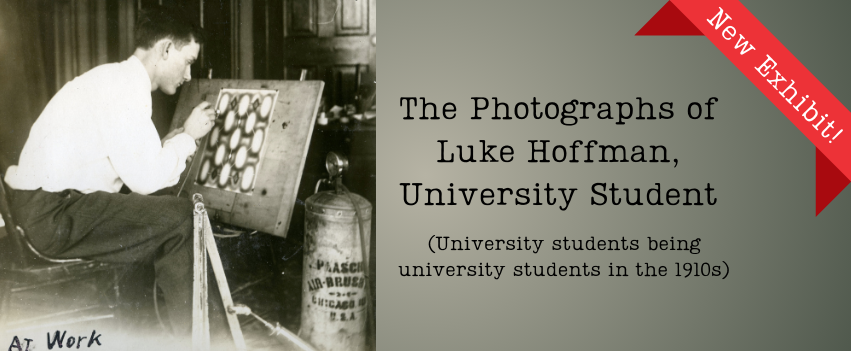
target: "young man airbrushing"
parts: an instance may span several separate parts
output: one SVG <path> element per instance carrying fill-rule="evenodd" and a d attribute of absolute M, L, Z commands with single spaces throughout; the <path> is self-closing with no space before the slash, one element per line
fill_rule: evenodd
<path fill-rule="evenodd" d="M 61 258 L 81 258 L 114 263 L 153 263 L 158 285 L 164 293 L 173 329 L 181 336 L 190 335 L 192 314 L 193 240 L 193 205 L 189 199 L 170 196 L 152 196 L 148 194 L 176 184 L 189 156 L 195 152 L 197 140 L 207 134 L 214 125 L 215 113 L 206 101 L 195 107 L 183 126 L 161 140 L 151 119 L 152 92 L 158 89 L 169 95 L 175 94 L 180 86 L 191 79 L 190 68 L 198 56 L 203 34 L 176 9 L 157 8 L 141 13 L 135 28 L 136 49 L 132 56 L 123 62 L 101 65 L 67 83 L 51 100 L 33 125 L 17 166 L 10 167 L 5 177 L 10 190 L 13 213 L 35 248 L 44 254 Z M 124 184 L 131 190 L 131 194 L 118 194 Z M 219 294 L 212 290 L 210 301 Z"/>

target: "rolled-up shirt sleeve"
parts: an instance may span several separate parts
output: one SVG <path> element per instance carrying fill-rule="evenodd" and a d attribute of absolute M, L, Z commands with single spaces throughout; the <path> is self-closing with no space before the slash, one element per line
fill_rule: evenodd
<path fill-rule="evenodd" d="M 181 173 L 185 170 L 187 157 L 195 152 L 196 146 L 192 137 L 185 133 L 178 134 L 162 145 L 149 113 L 135 111 L 131 112 L 125 110 L 103 118 L 101 134 L 108 154 L 109 159 L 119 177 L 128 187 L 131 191 L 141 194 L 146 195 L 166 187 L 175 185 L 178 181 Z"/>

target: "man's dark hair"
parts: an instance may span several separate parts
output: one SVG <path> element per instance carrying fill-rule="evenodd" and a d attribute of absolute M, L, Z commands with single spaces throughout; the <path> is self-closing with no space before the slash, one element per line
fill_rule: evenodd
<path fill-rule="evenodd" d="M 199 44 L 203 44 L 204 38 L 202 29 L 193 22 L 180 7 L 155 6 L 149 9 L 146 9 L 141 12 L 136 23 L 135 30 L 135 47 L 147 49 L 152 47 L 159 41 L 167 38 L 172 40 L 177 48 L 180 49 L 193 40 Z"/>

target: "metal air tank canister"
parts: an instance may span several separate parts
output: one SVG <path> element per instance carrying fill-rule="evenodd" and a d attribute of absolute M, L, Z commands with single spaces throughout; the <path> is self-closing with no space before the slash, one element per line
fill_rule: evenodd
<path fill-rule="evenodd" d="M 300 336 L 320 351 L 366 351 L 367 323 L 372 312 L 368 277 L 370 237 L 372 206 L 365 198 L 347 191 L 340 181 L 340 176 L 348 162 L 341 156 L 331 153 L 325 163 L 331 177 L 327 182 L 335 184 L 336 190 L 317 192 L 305 201 L 305 222 L 303 291 Z"/>

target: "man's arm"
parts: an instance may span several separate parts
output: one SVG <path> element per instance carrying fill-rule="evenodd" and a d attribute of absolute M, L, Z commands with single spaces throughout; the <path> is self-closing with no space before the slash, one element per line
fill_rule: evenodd
<path fill-rule="evenodd" d="M 178 127 L 180 128 L 177 128 L 168 133 L 165 137 L 162 138 L 162 142 L 164 146 L 165 142 L 177 135 L 184 132 L 184 128 L 182 127 Z"/>
<path fill-rule="evenodd" d="M 174 185 L 178 182 L 180 174 L 185 170 L 187 157 L 194 153 L 196 148 L 195 140 L 204 136 L 212 127 L 216 115 L 204 101 L 196 107 L 184 125 L 184 131 L 161 143 L 155 128 L 149 117 L 119 116 L 110 119 L 105 123 L 102 133 L 112 165 L 123 182 L 134 192 L 142 194 L 149 194 L 166 187 Z"/>

